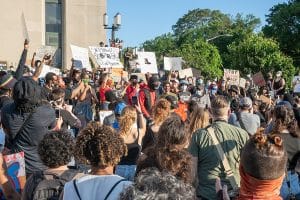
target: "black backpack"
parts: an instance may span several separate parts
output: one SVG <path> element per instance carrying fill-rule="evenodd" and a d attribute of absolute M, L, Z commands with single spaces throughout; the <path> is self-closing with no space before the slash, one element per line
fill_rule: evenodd
<path fill-rule="evenodd" d="M 64 188 L 65 183 L 70 181 L 79 173 L 77 170 L 69 169 L 64 172 L 61 176 L 59 176 L 55 174 L 41 171 L 42 172 L 35 172 L 33 175 L 34 191 L 32 195 L 32 200 L 59 200 L 60 195 L 62 192 Z"/>

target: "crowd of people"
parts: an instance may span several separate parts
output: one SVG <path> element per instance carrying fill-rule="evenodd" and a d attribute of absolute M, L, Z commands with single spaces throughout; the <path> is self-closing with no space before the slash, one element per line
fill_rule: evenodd
<path fill-rule="evenodd" d="M 39 77 L 44 65 L 50 57 L 46 54 L 43 60 L 36 60 L 33 56 L 31 66 L 25 66 L 29 45 L 26 40 L 19 64 L 15 71 L 0 71 L 0 84 L 1 136 L 0 173 L 0 184 L 6 199 L 101 199 L 106 200 L 153 199 L 178 199 L 187 200 L 200 199 L 204 200 L 217 199 L 223 200 L 234 199 L 248 200 L 253 199 L 300 199 L 300 188 L 298 176 L 300 172 L 300 90 L 300 80 L 293 80 L 293 90 L 289 91 L 282 72 L 277 72 L 274 79 L 272 73 L 268 74 L 265 86 L 257 87 L 249 76 L 244 87 L 230 84 L 229 80 L 208 80 L 204 77 L 187 77 L 180 79 L 177 71 L 172 71 L 161 77 L 154 74 L 145 74 L 145 79 L 134 74 L 116 83 L 103 69 L 89 72 L 84 69 L 77 69 L 73 64 L 70 70 L 57 74 L 50 72 L 44 77 Z M 21 192 L 16 191 L 7 172 L 3 156 L 24 151 L 25 159 L 26 183 Z M 110 113 L 103 118 L 102 113 Z"/>

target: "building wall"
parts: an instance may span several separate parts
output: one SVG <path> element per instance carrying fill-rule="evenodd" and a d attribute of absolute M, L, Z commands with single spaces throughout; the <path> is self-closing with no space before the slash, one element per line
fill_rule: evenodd
<path fill-rule="evenodd" d="M 24 40 L 28 34 L 30 41 L 30 47 L 27 64 L 29 64 L 33 53 L 38 47 L 45 44 L 45 0 L 10 0 L 1 2 L 0 23 L 0 61 L 7 61 L 9 65 L 17 66 L 23 47 Z M 97 45 L 101 41 L 106 41 L 106 33 L 103 27 L 102 15 L 106 12 L 106 0 L 63 0 L 63 31 L 65 35 L 63 37 L 63 67 L 68 68 L 70 67 L 72 55 L 71 56 L 70 44 L 86 47 L 90 45 Z"/>

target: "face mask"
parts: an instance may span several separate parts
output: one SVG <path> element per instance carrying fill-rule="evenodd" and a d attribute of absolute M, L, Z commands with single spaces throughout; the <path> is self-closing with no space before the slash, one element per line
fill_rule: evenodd
<path fill-rule="evenodd" d="M 197 90 L 196 93 L 198 96 L 203 96 L 203 91 L 201 90 Z"/>
<path fill-rule="evenodd" d="M 181 85 L 181 90 L 184 91 L 186 91 L 188 87 L 187 85 L 183 85 L 182 87 Z"/>

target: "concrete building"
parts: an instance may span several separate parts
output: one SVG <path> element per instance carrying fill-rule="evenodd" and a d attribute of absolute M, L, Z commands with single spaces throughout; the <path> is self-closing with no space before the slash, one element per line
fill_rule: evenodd
<path fill-rule="evenodd" d="M 103 14 L 106 13 L 106 0 L 10 0 L 1 2 L 0 23 L 0 63 L 7 62 L 8 66 L 12 65 L 17 66 L 23 47 L 24 38 L 29 38 L 30 42 L 30 49 L 27 62 L 29 64 L 33 53 L 42 45 L 53 46 L 58 47 L 58 66 L 64 68 L 69 68 L 71 64 L 71 60 L 72 56 L 70 46 L 71 44 L 83 47 L 87 47 L 90 45 L 98 45 L 100 41 L 106 41 L 106 32 L 103 26 Z"/>

